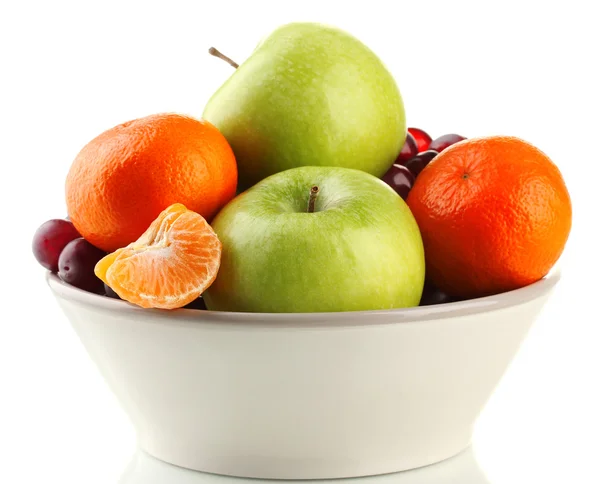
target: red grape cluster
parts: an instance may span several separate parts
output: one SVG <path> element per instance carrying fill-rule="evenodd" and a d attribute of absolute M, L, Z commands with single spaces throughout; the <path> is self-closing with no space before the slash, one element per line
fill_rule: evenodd
<path fill-rule="evenodd" d="M 34 234 L 32 248 L 35 257 L 41 265 L 50 271 L 56 273 L 64 281 L 74 286 L 93 293 L 104 294 L 104 286 L 102 281 L 95 276 L 94 269 L 97 262 L 106 254 L 81 237 L 77 230 L 69 220 L 61 219 L 52 219 L 42 224 Z"/>
<path fill-rule="evenodd" d="M 421 172 L 437 155 L 450 146 L 467 138 L 457 134 L 447 134 L 432 140 L 429 134 L 420 128 L 408 128 L 406 139 L 399 155 L 394 163 L 381 179 L 392 187 L 402 198 L 406 199 L 418 176 Z M 442 304 L 454 301 L 448 295 L 430 284 L 426 282 L 419 306 Z"/>
<path fill-rule="evenodd" d="M 33 253 L 37 261 L 45 268 L 53 273 L 57 273 L 60 279 L 78 288 L 94 293 L 113 298 L 120 299 L 118 295 L 95 275 L 94 270 L 96 263 L 107 254 L 91 244 L 81 236 L 70 220 L 66 219 L 51 219 L 42 224 L 34 234 L 32 246 Z M 189 309 L 206 309 L 201 297 L 185 307 Z"/>
<path fill-rule="evenodd" d="M 466 138 L 457 134 L 447 134 L 439 137 L 434 140 L 423 130 L 416 128 L 408 128 L 406 139 L 399 155 L 394 163 L 382 178 L 390 186 L 405 200 L 417 177 L 424 168 L 428 164 L 442 151 L 453 144 Z"/>

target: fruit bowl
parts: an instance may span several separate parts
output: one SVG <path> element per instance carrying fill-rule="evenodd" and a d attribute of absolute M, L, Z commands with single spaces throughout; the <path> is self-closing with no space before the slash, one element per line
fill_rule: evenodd
<path fill-rule="evenodd" d="M 454 303 L 395 310 L 330 313 L 281 314 L 216 312 L 186 309 L 172 311 L 143 309 L 125 302 L 89 293 L 62 282 L 55 274 L 47 275 L 49 286 L 89 354 L 135 426 L 140 447 L 158 459 L 190 469 L 240 477 L 288 479 L 345 478 L 389 473 L 425 466 L 453 456 L 469 446 L 474 423 L 561 275 L 555 268 L 548 276 L 526 287 L 498 295 Z"/>

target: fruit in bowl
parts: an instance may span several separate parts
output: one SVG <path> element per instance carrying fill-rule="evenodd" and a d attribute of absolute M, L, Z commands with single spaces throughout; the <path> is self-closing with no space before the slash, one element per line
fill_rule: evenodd
<path fill-rule="evenodd" d="M 82 237 L 70 241 L 60 253 L 58 265 L 58 274 L 62 280 L 72 285 L 88 291 L 103 294 L 104 292 L 104 285 L 98 278 L 94 277 L 94 268 L 98 261 L 105 256 L 104 252 L 95 247 Z"/>
<path fill-rule="evenodd" d="M 491 136 L 461 141 L 447 148 L 422 170 L 408 196 L 407 202 L 417 220 L 424 240 L 428 281 L 453 297 L 472 298 L 509 291 L 531 284 L 546 275 L 558 260 L 563 251 L 571 229 L 572 210 L 570 197 L 563 178 L 556 165 L 540 150 L 519 138 L 506 136 Z"/>
<path fill-rule="evenodd" d="M 382 181 L 362 171 L 336 167 L 301 167 L 284 171 L 267 178 L 233 200 L 214 218 L 213 227 L 224 247 L 221 266 L 215 282 L 206 290 L 205 301 L 209 310 L 260 312 L 319 312 L 401 308 L 418 305 L 423 287 L 425 271 L 423 248 L 418 226 L 404 201 Z"/>
<path fill-rule="evenodd" d="M 378 177 L 382 176 L 398 155 L 406 137 L 404 104 L 396 81 L 380 59 L 363 43 L 346 32 L 333 27 L 309 22 L 299 22 L 281 26 L 261 41 L 252 54 L 210 98 L 203 112 L 203 118 L 215 125 L 230 143 L 237 159 L 241 187 L 245 190 L 267 176 L 287 169 L 307 165 L 334 166 L 359 169 Z"/>
<path fill-rule="evenodd" d="M 93 245 L 107 252 L 112 252 L 137 240 L 162 211 L 172 204 L 181 203 L 207 219 L 212 218 L 222 206 L 235 196 L 237 181 L 237 168 L 235 158 L 227 141 L 215 127 L 206 121 L 174 113 L 163 113 L 128 121 L 105 131 L 85 145 L 74 160 L 67 176 L 65 191 L 69 217 L 81 235 Z"/>
<path fill-rule="evenodd" d="M 404 199 L 406 199 L 415 182 L 416 178 L 425 167 L 442 151 L 452 145 L 467 138 L 460 135 L 452 134 L 443 135 L 433 140 L 427 132 L 419 128 L 409 127 L 405 141 L 399 154 L 394 163 L 388 170 L 382 178 L 389 185 Z"/>
<path fill-rule="evenodd" d="M 59 257 L 66 245 L 73 240 L 82 237 L 70 221 L 62 219 L 53 219 L 45 222 L 37 229 L 33 237 L 32 250 L 35 258 L 43 267 L 53 272 L 57 272 L 59 265 Z"/>
<path fill-rule="evenodd" d="M 221 243 L 204 218 L 180 204 L 173 204 L 163 211 L 138 240 L 106 256 L 97 262 L 93 269 L 97 277 L 121 298 L 145 308 L 173 309 L 183 307 L 196 301 L 207 287 L 214 281 L 220 264 L 221 252 Z"/>

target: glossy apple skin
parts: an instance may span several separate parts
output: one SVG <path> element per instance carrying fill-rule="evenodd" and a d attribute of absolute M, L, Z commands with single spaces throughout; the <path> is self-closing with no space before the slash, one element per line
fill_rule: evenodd
<path fill-rule="evenodd" d="M 233 148 L 239 168 L 239 186 L 243 190 L 269 175 L 295 167 L 312 165 L 356 168 L 380 178 L 393 163 L 403 146 L 407 132 L 404 104 L 396 81 L 381 60 L 358 39 L 338 29 L 314 23 L 291 23 L 278 28 L 262 41 L 250 56 L 213 95 L 206 105 L 202 116 L 220 130 Z"/>
<path fill-rule="evenodd" d="M 424 284 L 425 268 L 422 239 L 414 217 L 405 202 L 386 183 L 360 170 L 330 167 L 301 167 L 274 174 L 238 196 L 222 209 L 211 224 L 222 242 L 222 259 L 217 279 L 203 295 L 208 310 L 247 312 L 323 312 L 386 309 L 415 306 L 419 304 Z M 314 213 L 307 212 L 310 191 L 313 186 L 319 187 Z"/>

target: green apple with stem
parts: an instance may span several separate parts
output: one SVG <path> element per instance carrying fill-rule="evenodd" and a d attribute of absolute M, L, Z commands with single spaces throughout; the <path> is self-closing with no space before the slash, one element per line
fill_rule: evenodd
<path fill-rule="evenodd" d="M 348 168 L 307 166 L 287 170 L 268 177 L 236 197 L 221 210 L 211 224 L 222 243 L 221 265 L 216 279 L 203 296 L 208 310 L 244 312 L 328 312 L 400 308 L 418 305 L 423 289 L 425 272 L 424 251 L 420 232 L 412 213 L 402 198 L 381 180 L 363 171 Z"/>
<path fill-rule="evenodd" d="M 202 117 L 215 125 L 230 143 L 238 163 L 240 189 L 245 189 L 267 176 L 290 168 L 310 165 L 355 168 L 381 178 L 397 157 L 407 136 L 404 105 L 397 83 L 380 58 L 358 39 L 339 29 L 315 23 L 289 23 L 276 29 L 258 45 L 246 61 L 239 65 L 212 47 L 208 52 L 229 62 L 236 70 L 207 102 Z"/>

